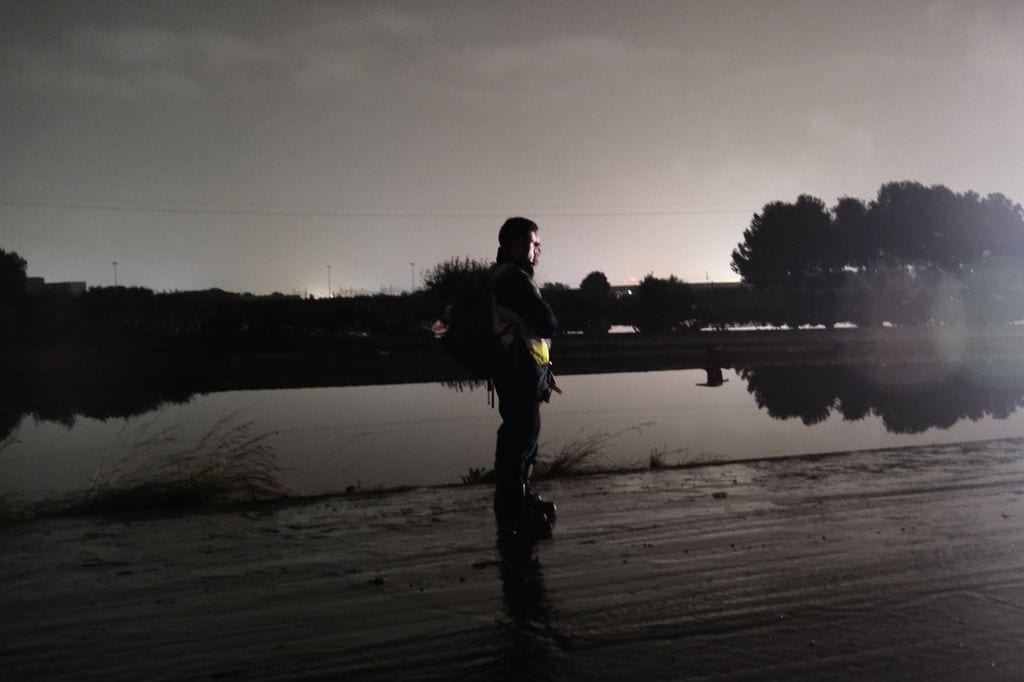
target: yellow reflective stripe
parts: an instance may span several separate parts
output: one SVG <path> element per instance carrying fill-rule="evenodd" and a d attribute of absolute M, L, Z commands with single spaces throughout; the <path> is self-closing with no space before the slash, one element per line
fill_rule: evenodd
<path fill-rule="evenodd" d="M 550 354 L 549 345 L 546 339 L 530 338 L 526 339 L 531 355 L 537 365 L 544 365 L 550 363 Z"/>

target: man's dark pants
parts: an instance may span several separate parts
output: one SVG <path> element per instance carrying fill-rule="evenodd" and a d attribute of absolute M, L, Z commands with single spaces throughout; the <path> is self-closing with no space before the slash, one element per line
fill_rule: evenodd
<path fill-rule="evenodd" d="M 540 402 L 535 381 L 522 381 L 519 377 L 499 376 L 495 380 L 502 423 L 498 430 L 495 458 L 496 487 L 495 492 L 495 512 L 500 520 L 514 518 L 523 511 L 524 487 L 528 482 L 529 472 L 536 461 L 540 428 Z"/>

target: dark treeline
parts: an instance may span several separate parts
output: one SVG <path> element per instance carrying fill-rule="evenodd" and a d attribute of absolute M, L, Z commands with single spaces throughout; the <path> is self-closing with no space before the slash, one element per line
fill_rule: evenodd
<path fill-rule="evenodd" d="M 280 295 L 258 296 L 215 290 L 158 293 L 142 287 L 94 287 L 79 296 L 47 292 L 31 295 L 24 292 L 24 262 L 14 254 L 3 254 L 5 260 L 18 266 L 11 269 L 22 277 L 11 276 L 0 300 L 0 343 L 6 348 L 72 344 L 80 345 L 121 343 L 190 346 L 215 349 L 225 344 L 238 351 L 248 346 L 272 348 L 274 343 L 313 344 L 341 336 L 428 337 L 432 326 L 462 287 L 483 285 L 489 263 L 458 258 L 437 265 L 427 276 L 427 288 L 408 294 L 319 299 Z M 604 274 L 595 271 L 576 288 L 560 285 L 547 286 L 544 294 L 558 312 L 564 330 L 603 334 L 612 325 L 626 325 L 649 331 L 673 331 L 692 323 L 692 297 L 689 287 L 674 277 L 662 280 L 650 276 L 634 289 L 634 296 L 615 296 Z"/>
<path fill-rule="evenodd" d="M 647 334 L 750 325 L 786 326 L 852 324 L 863 326 L 945 323 L 1003 323 L 1024 319 L 1024 210 L 1001 194 L 956 193 L 944 187 L 903 182 L 885 184 L 871 202 L 845 197 L 830 209 L 815 197 L 801 196 L 793 203 L 771 202 L 755 215 L 732 256 L 732 267 L 743 279 L 742 284 L 687 284 L 675 277 L 648 276 L 630 291 L 611 287 L 605 275 L 595 270 L 576 286 L 547 284 L 544 292 L 566 332 L 603 333 L 614 325 L 630 327 Z M 236 294 L 217 290 L 159 293 L 136 287 L 93 288 L 78 297 L 48 293 L 30 296 L 25 293 L 25 261 L 15 253 L 0 251 L 0 342 L 8 347 L 68 343 L 129 341 L 215 347 L 275 344 L 286 339 L 292 344 L 345 335 L 402 337 L 425 336 L 461 287 L 482 285 L 489 262 L 456 257 L 434 267 L 425 278 L 426 288 L 415 293 L 307 300 L 297 296 Z"/>
<path fill-rule="evenodd" d="M 24 346 L 71 343 L 146 342 L 158 343 L 163 341 L 212 347 L 227 343 L 287 338 L 294 341 L 332 335 L 375 335 L 398 336 L 422 333 L 429 327 L 429 314 L 437 306 L 427 292 L 401 296 L 373 296 L 327 299 L 308 299 L 286 296 L 257 296 L 213 290 L 161 293 L 138 287 L 99 287 L 75 297 L 59 294 L 23 295 L 3 306 L 3 336 L 5 345 Z"/>
<path fill-rule="evenodd" d="M 669 332 L 693 328 L 695 320 L 695 299 L 693 290 L 676 277 L 661 279 L 649 275 L 639 284 L 628 292 L 614 291 L 605 274 L 597 270 L 587 275 L 576 289 L 559 282 L 543 286 L 543 296 L 556 312 L 562 332 L 605 333 L 614 325 L 627 326 L 646 332 Z M 426 274 L 425 283 L 428 289 L 441 304 L 454 300 L 461 291 L 485 286 L 490 262 L 465 258 L 452 258 L 436 266 Z"/>

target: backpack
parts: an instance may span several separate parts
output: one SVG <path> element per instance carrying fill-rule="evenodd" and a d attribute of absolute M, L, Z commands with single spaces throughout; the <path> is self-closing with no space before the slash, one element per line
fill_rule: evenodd
<path fill-rule="evenodd" d="M 442 332 L 440 336 L 443 346 L 448 353 L 470 372 L 472 380 L 487 381 L 489 396 L 492 392 L 492 382 L 497 365 L 500 351 L 499 336 L 494 332 L 493 324 L 491 283 L 512 266 L 498 265 L 490 270 L 486 275 L 473 279 L 456 294 L 452 303 L 447 306 L 442 322 Z"/>
<path fill-rule="evenodd" d="M 498 348 L 498 339 L 492 329 L 492 308 L 491 293 L 486 285 L 487 279 L 483 279 L 467 286 L 456 294 L 452 302 L 447 308 L 443 319 L 446 329 L 441 337 L 442 345 L 449 354 L 471 373 L 473 379 L 488 380 L 492 378 L 496 363 Z"/>

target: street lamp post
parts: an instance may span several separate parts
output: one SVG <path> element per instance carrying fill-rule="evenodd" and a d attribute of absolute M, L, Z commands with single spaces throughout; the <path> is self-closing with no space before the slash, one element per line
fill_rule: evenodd
<path fill-rule="evenodd" d="M 410 272 L 411 288 L 411 292 L 415 291 L 416 286 L 415 283 L 415 262 L 410 262 Z"/>
<path fill-rule="evenodd" d="M 333 298 L 331 287 L 331 265 L 327 265 L 328 285 L 328 298 Z"/>
<path fill-rule="evenodd" d="M 114 287 L 117 287 L 118 285 L 117 268 L 118 264 L 117 260 L 112 262 L 113 267 L 114 281 Z"/>

